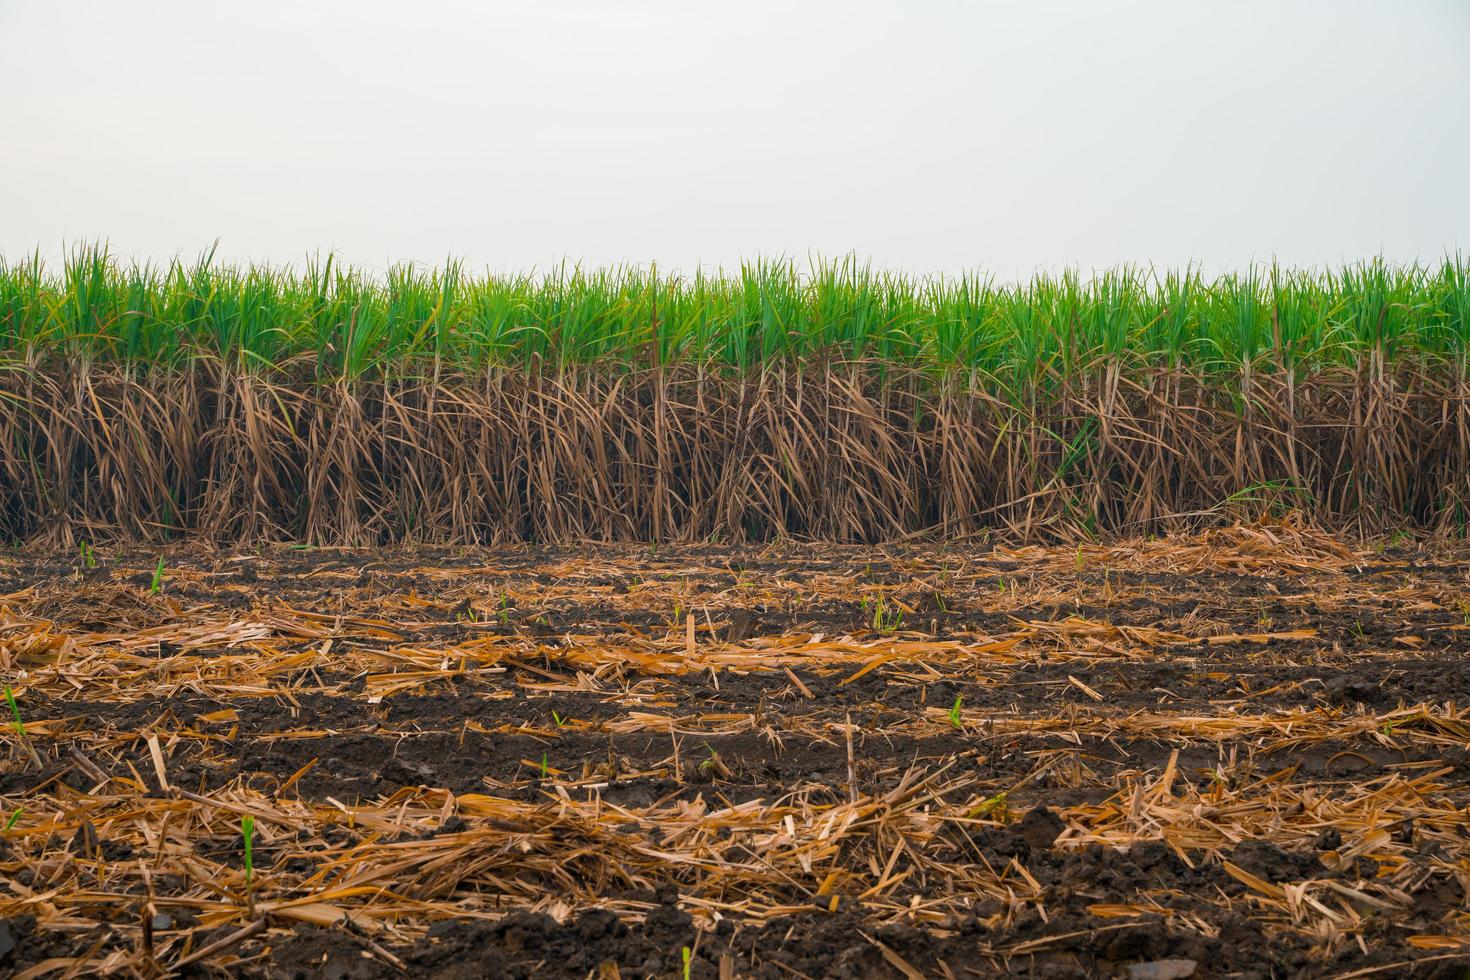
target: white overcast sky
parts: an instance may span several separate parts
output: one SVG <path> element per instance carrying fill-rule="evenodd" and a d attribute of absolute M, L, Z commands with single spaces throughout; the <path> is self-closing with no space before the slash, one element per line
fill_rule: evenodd
<path fill-rule="evenodd" d="M 191 256 L 217 238 L 226 257 L 288 263 L 325 248 L 363 265 L 458 255 L 477 267 L 522 270 L 567 258 L 598 264 L 658 261 L 663 268 L 728 265 L 743 257 L 859 254 L 881 265 L 918 271 L 990 270 L 1006 278 L 1045 268 L 1197 262 L 1216 270 L 1274 257 L 1291 264 L 1335 263 L 1380 253 L 1403 262 L 1470 248 L 1470 1 L 1267 0 L 1130 2 L 555 0 L 504 2 L 0 0 L 0 254 L 60 253 L 64 243 L 105 238 L 124 256 Z"/>

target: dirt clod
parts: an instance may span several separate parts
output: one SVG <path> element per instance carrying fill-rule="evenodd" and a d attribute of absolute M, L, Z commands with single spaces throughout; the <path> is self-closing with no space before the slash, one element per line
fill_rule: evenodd
<path fill-rule="evenodd" d="M 1048 850 L 1065 828 L 1063 821 L 1050 809 L 1043 805 L 1032 809 L 1023 816 L 1016 830 L 1032 850 Z"/>

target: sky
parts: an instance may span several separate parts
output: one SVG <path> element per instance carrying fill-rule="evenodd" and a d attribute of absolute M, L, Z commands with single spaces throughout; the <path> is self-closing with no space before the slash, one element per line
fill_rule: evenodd
<path fill-rule="evenodd" d="M 918 272 L 986 271 L 1004 277 L 1136 263 L 1227 269 L 1273 259 L 1291 265 L 1337 264 L 1380 254 L 1403 263 L 1470 249 L 1470 1 L 1273 0 L 1124 2 L 1085 0 L 842 0 L 620 0 L 213 2 L 162 0 L 0 0 L 0 256 L 60 255 L 69 244 L 106 239 L 121 256 L 190 259 L 213 242 L 228 260 L 291 263 L 328 250 L 365 267 L 459 257 L 472 267 L 516 272 L 570 260 L 592 265 L 657 262 L 662 270 L 729 267 L 744 258 L 856 255 L 879 266 Z"/>

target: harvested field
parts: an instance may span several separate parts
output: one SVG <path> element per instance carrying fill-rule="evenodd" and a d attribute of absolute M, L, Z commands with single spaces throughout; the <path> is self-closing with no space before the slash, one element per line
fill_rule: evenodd
<path fill-rule="evenodd" d="M 0 561 L 0 661 L 22 726 L 7 732 L 0 772 L 0 971 L 14 976 L 679 976 L 687 947 L 690 976 L 1188 976 L 1257 976 L 1461 976 L 1470 960 L 1470 671 L 1470 553 L 1463 544 L 1355 544 L 1288 525 L 1248 525 L 1177 538 L 1049 548 L 682 547 L 678 548 L 171 551 L 7 554 Z M 241 818 L 254 821 L 248 877 Z"/>

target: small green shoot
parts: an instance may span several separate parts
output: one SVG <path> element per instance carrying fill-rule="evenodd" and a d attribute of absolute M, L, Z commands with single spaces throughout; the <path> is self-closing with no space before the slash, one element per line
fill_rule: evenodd
<path fill-rule="evenodd" d="M 727 778 L 731 775 L 729 768 L 725 766 L 717 751 L 706 743 L 706 747 L 710 756 L 699 765 L 700 772 L 709 778 L 720 777 Z"/>
<path fill-rule="evenodd" d="M 686 946 L 682 948 L 682 972 L 683 980 L 690 980 L 691 972 L 691 949 Z"/>
<path fill-rule="evenodd" d="M 160 556 L 154 570 L 150 587 L 150 594 L 158 595 L 163 585 L 165 565 L 164 558 Z"/>
<path fill-rule="evenodd" d="M 548 762 L 548 756 L 546 752 L 543 752 L 541 763 L 541 778 L 544 779 L 548 778 L 549 769 Z"/>
<path fill-rule="evenodd" d="M 874 631 L 882 633 L 894 632 L 901 627 L 903 620 L 903 612 L 898 609 L 892 609 L 885 605 L 881 593 L 872 604 L 872 617 L 871 624 Z M 868 602 L 864 598 L 863 603 L 864 610 L 868 610 Z"/>
<path fill-rule="evenodd" d="M 12 718 L 12 727 L 31 760 L 39 769 L 43 765 L 38 753 L 28 737 L 24 723 L 12 690 L 9 685 L 5 685 L 3 690 L 5 699 L 9 707 Z"/>
<path fill-rule="evenodd" d="M 88 541 L 84 540 L 80 543 L 79 550 L 79 557 L 83 566 L 88 569 L 94 569 L 97 564 L 94 552 Z"/>
<path fill-rule="evenodd" d="M 983 801 L 971 810 L 966 816 L 971 819 L 992 814 L 996 814 L 1003 823 L 1008 821 L 1009 812 L 1008 805 L 1008 791 L 1003 791 Z"/>
<path fill-rule="evenodd" d="M 254 820 L 252 816 L 246 815 L 241 818 L 242 837 L 243 841 L 245 874 L 247 885 L 253 881 L 253 850 Z"/>
<path fill-rule="evenodd" d="M 20 818 L 23 812 L 23 807 L 17 807 L 10 815 L 5 825 L 4 829 L 7 833 L 14 827 Z"/>
<path fill-rule="evenodd" d="M 568 718 L 564 718 L 553 708 L 552 713 L 556 725 L 558 729 L 565 727 L 568 723 L 570 719 Z"/>
<path fill-rule="evenodd" d="M 23 738 L 26 736 L 26 730 L 16 701 L 11 687 L 8 684 L 4 686 L 4 695 L 13 719 L 12 726 L 17 733 Z"/>
<path fill-rule="evenodd" d="M 958 729 L 962 728 L 961 713 L 963 698 L 961 695 L 957 695 L 954 701 L 953 705 L 948 713 L 948 718 L 953 728 Z"/>

